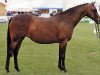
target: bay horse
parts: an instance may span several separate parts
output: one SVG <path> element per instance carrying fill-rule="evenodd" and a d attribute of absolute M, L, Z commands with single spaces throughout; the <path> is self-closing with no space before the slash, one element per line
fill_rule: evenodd
<path fill-rule="evenodd" d="M 17 55 L 18 57 L 18 52 L 22 42 L 26 36 L 27 37 L 28 37 L 33 41 L 37 43 L 44 44 L 59 43 L 59 53 L 58 68 L 62 71 L 66 72 L 67 71 L 65 67 L 65 54 L 66 50 L 67 42 L 71 40 L 74 28 L 83 17 L 86 16 L 90 18 L 96 22 L 98 25 L 100 22 L 100 18 L 97 12 L 97 10 L 94 4 L 95 4 L 93 1 L 92 3 L 82 4 L 69 9 L 60 13 L 58 13 L 51 17 L 47 18 L 40 17 L 34 16 L 30 14 L 22 14 L 14 16 L 9 22 L 8 28 L 7 39 L 7 56 L 5 68 L 8 73 L 9 71 L 10 56 L 11 58 L 13 53 L 14 59 L 14 66 L 17 71 L 20 71 L 18 66 Z"/>

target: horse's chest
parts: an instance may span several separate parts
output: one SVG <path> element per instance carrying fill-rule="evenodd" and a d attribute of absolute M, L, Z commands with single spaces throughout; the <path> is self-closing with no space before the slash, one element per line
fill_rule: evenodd
<path fill-rule="evenodd" d="M 62 28 L 64 29 L 60 30 L 59 35 L 59 39 L 61 40 L 68 39 L 68 41 L 71 39 L 73 31 L 66 28 Z"/>

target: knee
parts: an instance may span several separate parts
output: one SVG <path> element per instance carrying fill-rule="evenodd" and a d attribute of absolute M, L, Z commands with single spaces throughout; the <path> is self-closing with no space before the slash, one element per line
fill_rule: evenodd
<path fill-rule="evenodd" d="M 13 52 L 14 56 L 17 56 L 18 54 L 18 52 Z"/>

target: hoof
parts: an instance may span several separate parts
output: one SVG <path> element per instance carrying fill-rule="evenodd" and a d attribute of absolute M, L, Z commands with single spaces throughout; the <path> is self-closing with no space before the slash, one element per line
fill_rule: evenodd
<path fill-rule="evenodd" d="M 5 71 L 8 73 L 11 71 L 7 70 Z"/>
<path fill-rule="evenodd" d="M 20 72 L 19 68 L 15 68 L 16 70 L 16 71 Z"/>
<path fill-rule="evenodd" d="M 66 69 L 63 70 L 66 74 L 67 70 Z"/>
<path fill-rule="evenodd" d="M 58 66 L 58 67 L 60 70 L 61 72 L 62 70 L 61 66 Z"/>
<path fill-rule="evenodd" d="M 65 69 L 60 69 L 60 71 L 64 71 L 66 74 L 67 70 Z"/>
<path fill-rule="evenodd" d="M 8 68 L 6 66 L 5 68 L 7 73 L 9 73 L 10 72 Z"/>
<path fill-rule="evenodd" d="M 58 69 L 59 67 L 60 71 L 64 71 L 66 74 L 67 70 L 66 69 L 58 66 Z"/>

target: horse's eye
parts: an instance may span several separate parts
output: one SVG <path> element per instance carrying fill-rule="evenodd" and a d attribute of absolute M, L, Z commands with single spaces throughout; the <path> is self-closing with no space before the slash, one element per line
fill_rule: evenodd
<path fill-rule="evenodd" d="M 97 9 L 96 8 L 92 8 L 92 11 L 97 12 Z"/>
<path fill-rule="evenodd" d="M 97 12 L 97 9 L 92 10 L 95 12 Z"/>

